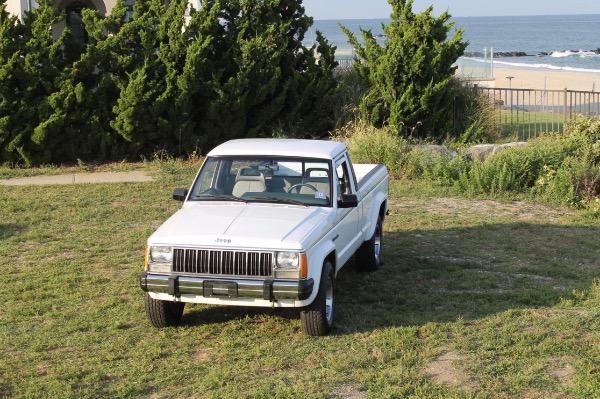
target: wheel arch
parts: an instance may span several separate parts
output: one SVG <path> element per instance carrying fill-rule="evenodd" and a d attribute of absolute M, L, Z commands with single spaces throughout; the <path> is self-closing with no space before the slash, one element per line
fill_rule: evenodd
<path fill-rule="evenodd" d="M 382 224 L 387 213 L 387 199 L 383 193 L 379 193 L 373 201 L 371 206 L 368 211 L 368 222 L 366 230 L 365 228 L 364 241 L 369 240 L 373 235 L 375 231 L 378 218 L 381 218 Z"/>
<path fill-rule="evenodd" d="M 313 302 L 317 295 L 317 291 L 316 287 L 318 287 L 323 276 L 323 271 L 325 263 L 329 261 L 332 266 L 334 274 L 334 279 L 337 275 L 338 267 L 337 257 L 335 248 L 332 244 L 324 247 L 309 257 L 309 267 L 312 269 L 309 273 L 309 277 L 313 278 L 314 282 L 314 286 L 313 291 L 309 297 L 304 301 L 307 305 Z"/>

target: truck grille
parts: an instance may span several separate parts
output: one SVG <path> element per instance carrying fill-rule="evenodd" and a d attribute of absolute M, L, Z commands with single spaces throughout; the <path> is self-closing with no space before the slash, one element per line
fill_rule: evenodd
<path fill-rule="evenodd" d="M 200 249 L 174 249 L 173 264 L 173 271 L 179 273 L 243 276 L 253 276 L 268 277 L 272 275 L 273 253 L 269 252 L 222 251 L 218 250 Z"/>

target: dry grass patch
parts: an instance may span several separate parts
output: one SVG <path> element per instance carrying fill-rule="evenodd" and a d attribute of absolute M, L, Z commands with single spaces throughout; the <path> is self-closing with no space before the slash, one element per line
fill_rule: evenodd
<path fill-rule="evenodd" d="M 444 384 L 455 387 L 469 388 L 472 384 L 468 375 L 465 371 L 461 369 L 460 365 L 469 361 L 466 356 L 453 351 L 447 351 L 427 364 L 425 373 L 437 383 Z"/>
<path fill-rule="evenodd" d="M 555 208 L 537 204 L 532 204 L 519 201 L 511 202 L 503 202 L 491 200 L 477 200 L 454 198 L 423 198 L 421 199 L 413 199 L 408 203 L 404 201 L 390 201 L 390 207 L 402 209 L 411 208 L 416 206 L 428 212 L 448 216 L 466 214 L 470 214 L 489 215 L 495 218 L 508 216 L 515 217 L 521 221 L 539 221 L 541 218 L 549 221 L 561 219 L 565 217 L 574 216 L 575 212 L 566 208 Z"/>
<path fill-rule="evenodd" d="M 547 362 L 548 366 L 548 374 L 557 379 L 560 383 L 564 385 L 570 385 L 573 381 L 573 377 L 575 374 L 575 370 L 573 366 L 575 359 L 572 357 L 566 356 L 561 357 L 557 357 L 549 358 Z"/>
<path fill-rule="evenodd" d="M 366 395 L 362 392 L 358 390 L 356 384 L 345 384 L 335 388 L 332 393 L 328 397 L 328 399 L 366 399 Z"/>

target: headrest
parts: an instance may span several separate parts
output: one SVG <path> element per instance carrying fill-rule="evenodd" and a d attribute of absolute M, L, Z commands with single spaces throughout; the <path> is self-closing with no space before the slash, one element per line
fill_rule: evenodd
<path fill-rule="evenodd" d="M 325 168 L 307 168 L 304 175 L 304 178 L 327 178 L 329 175 L 329 170 Z"/>

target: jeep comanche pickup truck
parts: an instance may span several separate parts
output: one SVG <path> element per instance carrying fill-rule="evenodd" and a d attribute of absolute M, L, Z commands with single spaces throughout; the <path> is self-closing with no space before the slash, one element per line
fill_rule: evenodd
<path fill-rule="evenodd" d="M 328 141 L 277 139 L 242 139 L 227 142 L 213 149 L 207 156 L 190 189 L 180 188 L 173 191 L 173 199 L 184 202 L 182 208 L 172 216 L 148 239 L 145 260 L 145 272 L 138 278 L 144 294 L 147 319 L 157 328 L 179 323 L 186 302 L 208 304 L 285 308 L 292 307 L 299 308 L 303 329 L 308 335 L 327 335 L 332 327 L 334 312 L 334 288 L 336 275 L 354 254 L 358 270 L 375 271 L 381 263 L 382 245 L 382 224 L 387 212 L 389 178 L 385 165 L 352 165 L 344 143 Z"/>

